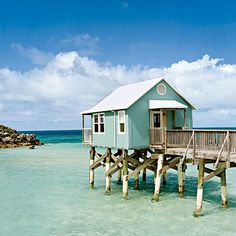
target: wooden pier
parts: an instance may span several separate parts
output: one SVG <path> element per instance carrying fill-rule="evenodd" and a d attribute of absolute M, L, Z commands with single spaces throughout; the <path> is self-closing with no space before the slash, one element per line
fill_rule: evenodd
<path fill-rule="evenodd" d="M 130 150 L 120 149 L 113 153 L 111 147 L 104 147 L 107 151 L 103 154 L 98 153 L 92 144 L 91 135 L 91 130 L 87 129 L 83 129 L 83 143 L 91 146 L 90 155 L 90 169 L 89 167 L 90 187 L 94 186 L 94 170 L 100 166 L 105 168 L 106 188 L 106 193 L 111 193 L 111 177 L 117 173 L 119 183 L 123 182 L 123 197 L 128 198 L 128 183 L 131 178 L 134 178 L 135 189 L 139 189 L 139 176 L 142 172 L 142 179 L 145 183 L 147 170 L 153 172 L 154 180 L 154 192 L 152 198 L 153 201 L 158 201 L 161 188 L 161 183 L 166 184 L 166 172 L 170 169 L 176 170 L 178 174 L 178 191 L 180 195 L 184 195 L 184 188 L 186 165 L 192 164 L 198 166 L 198 180 L 196 202 L 196 208 L 194 212 L 195 216 L 202 216 L 202 206 L 204 183 L 216 176 L 220 178 L 221 188 L 222 207 L 227 207 L 226 172 L 228 168 L 236 167 L 236 131 L 228 130 L 209 130 L 177 129 L 169 130 L 165 128 L 150 128 L 150 144 L 147 148 Z"/>

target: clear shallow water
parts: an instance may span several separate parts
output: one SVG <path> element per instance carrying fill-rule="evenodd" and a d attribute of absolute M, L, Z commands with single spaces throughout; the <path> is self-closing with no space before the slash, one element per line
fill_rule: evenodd
<path fill-rule="evenodd" d="M 220 189 L 219 180 L 215 178 L 205 184 L 204 195 L 204 216 L 200 218 L 194 218 L 192 214 L 195 207 L 195 203 L 197 180 L 195 167 L 188 166 L 185 189 L 185 198 L 179 198 L 177 192 L 177 174 L 171 170 L 168 174 L 168 184 L 162 190 L 159 203 L 152 203 L 151 198 L 153 190 L 153 176 L 149 173 L 146 184 L 141 182 L 141 191 L 133 190 L 133 180 L 129 184 L 129 201 L 121 198 L 122 185 L 116 185 L 116 177 L 112 178 L 112 194 L 108 196 L 104 195 L 105 187 L 105 181 L 103 169 L 98 169 L 95 174 L 95 189 L 91 190 L 88 186 L 88 148 L 84 147 L 78 143 L 56 143 L 55 142 L 32 150 L 25 148 L 10 149 L 0 150 L 0 235 L 14 236 L 51 235 L 110 235 L 114 234 L 125 235 L 230 235 L 236 235 L 236 169 L 229 170 L 227 175 L 228 179 L 229 209 L 225 210 L 220 208 Z"/>

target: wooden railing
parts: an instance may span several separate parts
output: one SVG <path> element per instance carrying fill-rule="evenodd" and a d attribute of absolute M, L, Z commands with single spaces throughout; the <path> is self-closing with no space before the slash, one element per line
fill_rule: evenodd
<path fill-rule="evenodd" d="M 92 129 L 90 128 L 83 128 L 82 131 L 82 142 L 85 143 L 92 143 Z"/>
<path fill-rule="evenodd" d="M 150 131 L 150 145 L 163 145 L 165 144 L 166 130 L 163 128 L 151 128 Z"/>
<path fill-rule="evenodd" d="M 150 145 L 155 146 L 162 145 L 164 149 L 171 148 L 186 148 L 185 157 L 189 149 L 192 149 L 193 156 L 194 158 L 197 151 L 212 151 L 218 153 L 216 164 L 217 166 L 223 155 L 229 162 L 230 153 L 236 152 L 236 130 L 167 130 L 164 128 L 150 128 Z"/>

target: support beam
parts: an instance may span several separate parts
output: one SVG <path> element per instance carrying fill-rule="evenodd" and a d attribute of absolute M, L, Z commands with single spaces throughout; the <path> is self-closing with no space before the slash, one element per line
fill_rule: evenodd
<path fill-rule="evenodd" d="M 110 169 L 111 155 L 111 148 L 107 148 L 106 159 L 106 172 Z M 111 179 L 110 175 L 106 175 L 106 193 L 110 193 L 111 189 Z"/>
<path fill-rule="evenodd" d="M 184 193 L 184 189 L 185 173 L 185 164 L 183 164 L 179 163 L 178 166 L 178 193 L 179 193 L 182 198 Z"/>
<path fill-rule="evenodd" d="M 95 151 L 95 147 L 91 147 L 90 152 L 90 162 L 89 175 L 89 179 L 90 187 L 93 188 L 94 188 L 94 169 L 91 168 L 91 167 L 94 163 Z"/>
<path fill-rule="evenodd" d="M 164 154 L 158 154 L 158 163 L 156 173 L 155 187 L 154 194 L 152 199 L 153 201 L 157 201 L 159 200 L 159 196 L 161 184 L 162 169 L 163 165 L 164 158 Z"/>
<path fill-rule="evenodd" d="M 198 183 L 197 196 L 196 205 L 196 209 L 194 213 L 194 216 L 197 217 L 201 216 L 203 214 L 202 211 L 202 207 L 203 193 L 204 177 L 204 159 L 200 159 L 199 161 L 198 176 Z"/>
<path fill-rule="evenodd" d="M 222 206 L 223 208 L 227 208 L 227 195 L 226 180 L 226 169 L 225 169 L 221 172 L 220 176 L 221 180 L 221 192 Z"/>
<path fill-rule="evenodd" d="M 126 198 L 128 197 L 128 151 L 124 149 L 123 150 L 123 154 L 122 152 L 123 158 L 123 197 Z"/>

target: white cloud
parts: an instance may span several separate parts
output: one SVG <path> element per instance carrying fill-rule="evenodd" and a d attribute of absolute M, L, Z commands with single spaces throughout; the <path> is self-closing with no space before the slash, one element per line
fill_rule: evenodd
<path fill-rule="evenodd" d="M 49 53 L 46 53 L 33 47 L 24 47 L 24 46 L 20 44 L 16 44 L 14 43 L 10 46 L 23 56 L 30 59 L 31 60 L 33 64 L 38 65 L 45 65 L 53 58 L 53 54 Z"/>
<path fill-rule="evenodd" d="M 96 54 L 97 54 L 98 48 L 99 50 L 100 38 L 98 37 L 93 37 L 87 33 L 85 34 L 79 34 L 71 36 L 63 40 L 61 40 L 61 43 L 65 45 L 72 46 L 80 53 L 80 55 L 86 56 L 90 56 Z"/>
<path fill-rule="evenodd" d="M 153 78 L 163 76 L 186 96 L 199 109 L 194 114 L 194 121 L 195 126 L 236 126 L 236 98 L 235 94 L 236 86 L 236 65 L 223 64 L 221 60 L 217 58 L 211 58 L 207 55 L 193 62 L 184 61 L 180 61 L 168 67 L 160 68 L 154 68 L 138 66 L 128 67 L 124 65 L 113 66 L 110 64 L 101 65 L 94 60 L 81 56 L 77 52 L 60 53 L 54 57 L 42 68 L 35 68 L 26 72 L 14 71 L 7 68 L 0 69 L 0 100 L 4 111 L 0 117 L 0 122 L 6 123 L 19 129 L 80 128 L 80 111 L 86 109 L 95 104 L 114 89 L 121 85 L 134 82 Z"/>

